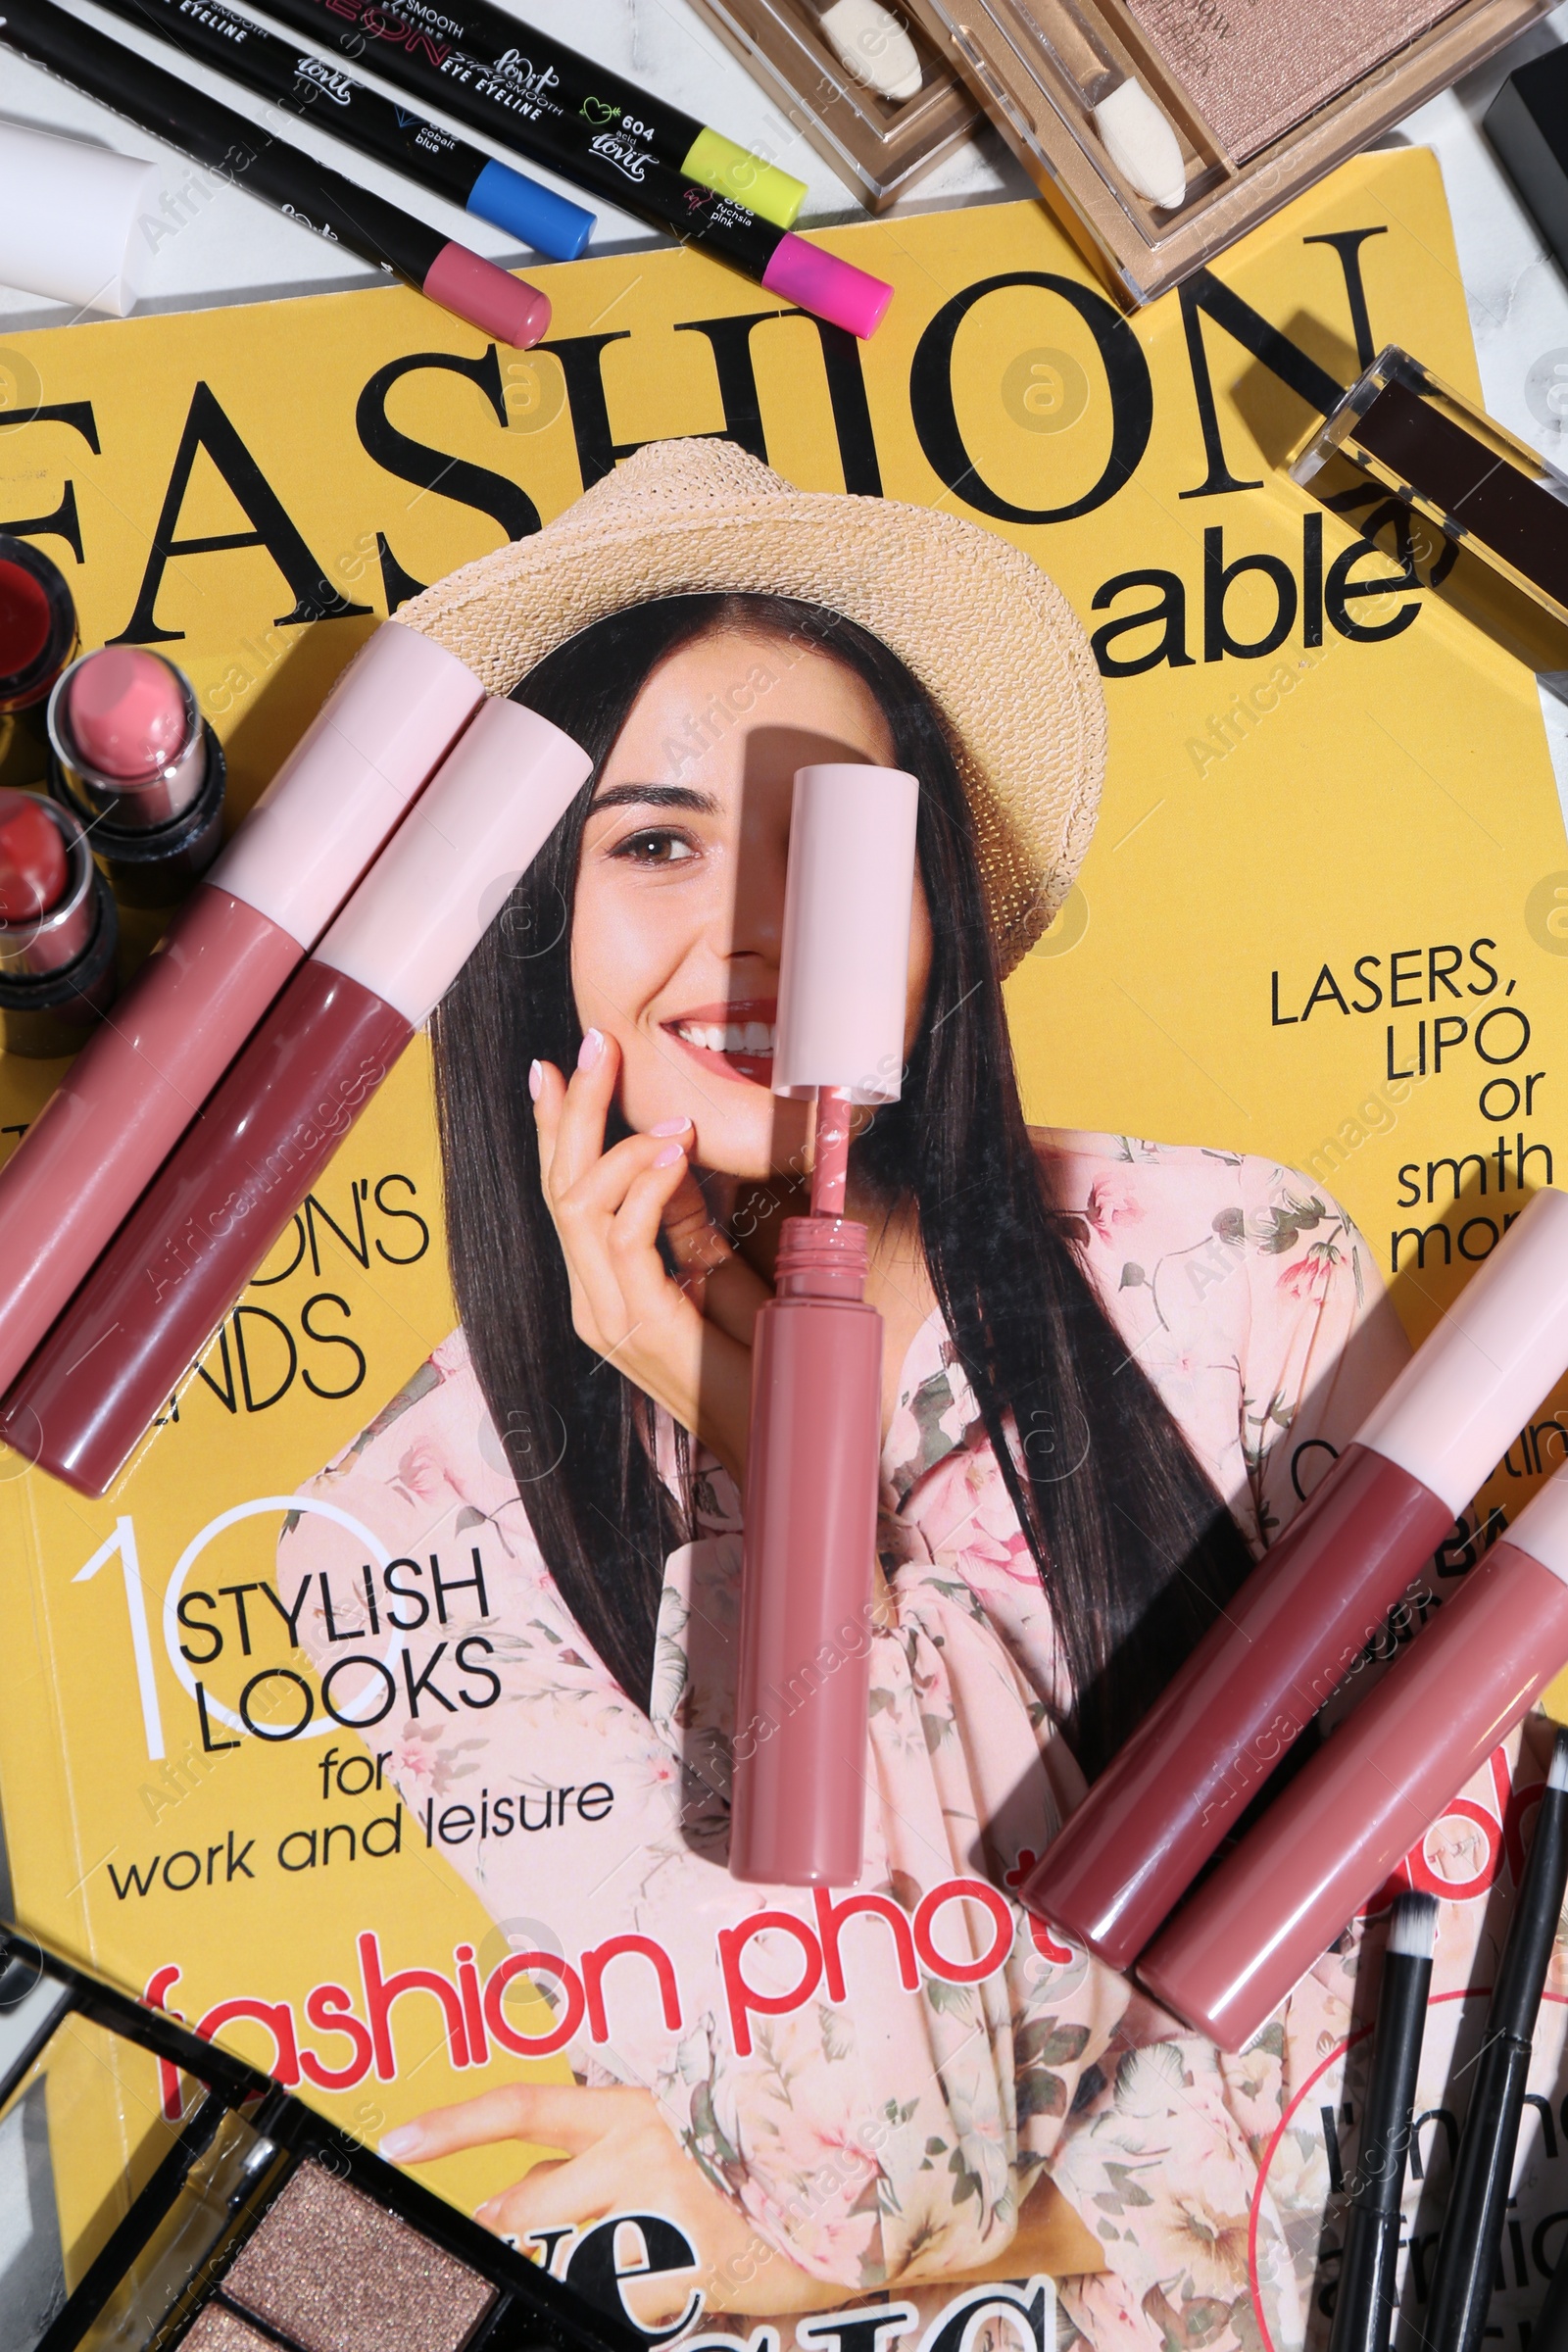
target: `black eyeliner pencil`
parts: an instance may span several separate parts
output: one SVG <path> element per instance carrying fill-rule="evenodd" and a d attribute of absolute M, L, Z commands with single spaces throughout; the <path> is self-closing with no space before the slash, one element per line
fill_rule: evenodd
<path fill-rule="evenodd" d="M 1363 2106 L 1359 2146 L 1335 2298 L 1329 2352 L 1388 2352 L 1395 2314 L 1395 2274 L 1400 2235 L 1400 2211 L 1414 2099 L 1432 1972 L 1437 1904 L 1431 1895 L 1406 1891 L 1394 1904 L 1377 2008 L 1372 2065 Z"/>
<path fill-rule="evenodd" d="M 1495 2276 L 1537 2018 L 1568 1883 L 1568 1732 L 1559 1730 L 1514 1917 L 1502 1955 L 1458 2152 L 1437 2257 L 1424 2333 L 1431 2352 L 1479 2352 Z"/>
<path fill-rule="evenodd" d="M 551 307 L 543 292 L 353 183 L 100 32 L 44 0 L 0 0 L 0 43 L 237 186 L 411 284 L 466 322 L 517 349 L 536 343 L 548 329 Z"/>
<path fill-rule="evenodd" d="M 555 260 L 572 260 L 582 254 L 595 217 L 578 205 L 330 67 L 216 0 L 101 0 L 104 7 L 295 116 L 313 121 L 318 127 Z"/>

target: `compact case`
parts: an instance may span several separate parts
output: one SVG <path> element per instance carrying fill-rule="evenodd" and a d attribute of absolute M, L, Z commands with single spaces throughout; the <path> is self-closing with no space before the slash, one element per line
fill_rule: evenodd
<path fill-rule="evenodd" d="M 258 2071 L 45 1950 L 14 1929 L 0 1927 L 0 2342 L 14 2352 L 636 2352 L 643 2338 L 594 2309 L 446 2202 L 363 2147 Z"/>
<path fill-rule="evenodd" d="M 1298 0 L 910 0 L 915 14 L 972 83 L 997 124 L 1044 193 L 1064 195 L 1126 292 L 1143 303 L 1171 287 L 1423 102 L 1482 62 L 1546 11 L 1542 0 L 1348 0 L 1333 9 Z M 1185 185 L 1179 191 L 1138 165 L 1174 132 L 1183 159 Z M 1117 121 L 1125 103 L 1139 120 Z"/>
<path fill-rule="evenodd" d="M 878 0 L 696 0 L 696 6 L 787 117 L 874 214 L 883 211 L 971 132 L 982 111 L 978 102 L 904 5 Z"/>

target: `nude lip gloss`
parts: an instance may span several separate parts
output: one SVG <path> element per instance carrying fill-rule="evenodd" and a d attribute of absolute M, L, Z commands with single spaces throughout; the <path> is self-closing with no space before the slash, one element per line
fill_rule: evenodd
<path fill-rule="evenodd" d="M 1165 2006 L 1231 2051 L 1245 2044 L 1413 1847 L 1568 1660 L 1568 1471 L 1549 1481 L 1349 1717 L 1338 1728 L 1138 1963 L 1137 1976 Z"/>
<path fill-rule="evenodd" d="M 389 620 L 374 633 L 339 679 L 318 716 L 120 1001 L 113 1024 L 99 1028 L 0 1172 L 0 1395 L 14 1382 L 303 956 L 309 952 L 484 698 L 480 682 L 464 662 L 407 625 Z"/>
<path fill-rule="evenodd" d="M 1344 1677 L 1537 1405 L 1568 1368 L 1568 1195 L 1545 1188 L 1529 1202 L 1313 1494 L 1310 1501 L 1253 1571 L 1050 1846 L 1022 1889 L 1030 1909 L 1064 1927 L 1115 1969 L 1127 1969 L 1192 1884 L 1252 1794 Z"/>
<path fill-rule="evenodd" d="M 895 1102 L 902 1084 L 918 793 L 914 776 L 869 765 L 829 763 L 800 769 L 795 779 L 772 1087 L 777 1095 L 815 1098 L 817 1110 L 811 1215 L 784 1221 L 773 1297 L 756 1320 L 747 1482 L 730 1872 L 738 1880 L 788 1885 L 854 1885 L 861 1868 L 872 1607 L 881 1446 L 882 1317 L 865 1299 L 867 1229 L 843 1215 L 852 1104 Z"/>
<path fill-rule="evenodd" d="M 189 680 L 171 662 L 141 647 L 115 645 L 87 654 L 68 667 L 54 687 L 48 706 L 51 793 L 82 822 L 96 858 L 122 900 L 130 905 L 158 906 L 182 896 L 217 856 L 221 842 L 225 770 L 220 740 L 202 717 Z"/>
<path fill-rule="evenodd" d="M 505 700 L 488 703 L 252 1039 L 4 1404 L 0 1432 L 20 1453 L 84 1493 L 103 1494 L 277 1239 L 368 1102 L 457 974 L 592 768 L 588 756 L 568 737 L 526 708 Z"/>
<path fill-rule="evenodd" d="M 6 1052 L 39 1058 L 74 1053 L 115 998 L 118 920 L 112 896 L 93 864 L 78 822 L 38 795 L 0 787 L 0 1044 Z"/>

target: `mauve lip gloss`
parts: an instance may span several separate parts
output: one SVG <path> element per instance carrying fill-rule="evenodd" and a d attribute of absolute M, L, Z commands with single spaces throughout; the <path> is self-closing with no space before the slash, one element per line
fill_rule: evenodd
<path fill-rule="evenodd" d="M 1139 1961 L 1137 1975 L 1160 2002 L 1230 2051 L 1250 2040 L 1518 1722 L 1568 1658 L 1568 1471 L 1558 1471 L 1423 1630 Z"/>
<path fill-rule="evenodd" d="M 6 1402 L 0 1432 L 21 1454 L 86 1494 L 104 1494 L 293 1215 L 368 1102 L 457 974 L 590 772 L 590 758 L 561 730 L 525 708 L 504 700 L 487 703 L 315 952 L 289 984 Z"/>
<path fill-rule="evenodd" d="M 773 1297 L 755 1325 L 729 1871 L 741 1881 L 790 1885 L 853 1886 L 861 1868 L 881 1426 L 882 1317 L 865 1299 L 867 1229 L 842 1211 L 852 1104 L 895 1102 L 902 1086 L 918 793 L 914 776 L 864 764 L 827 763 L 802 768 L 795 777 L 772 1085 L 776 1094 L 817 1101 L 811 1215 L 784 1221 Z"/>
<path fill-rule="evenodd" d="M 1159 1929 L 1260 1784 L 1331 1694 L 1513 1440 L 1522 1422 L 1568 1369 L 1568 1195 L 1548 1188 L 1535 1195 L 1316 1489 L 1308 1504 L 1256 1567 L 1063 1827 L 1022 1888 L 1030 1909 L 1064 1928 L 1112 1967 L 1125 1970 Z"/>
<path fill-rule="evenodd" d="M 0 1172 L 0 1395 L 12 1385 L 303 956 L 312 948 L 484 697 L 480 682 L 463 662 L 406 625 L 392 620 L 371 635 L 219 861 L 174 917 L 159 948 L 119 1001 L 113 1023 L 98 1029 Z"/>

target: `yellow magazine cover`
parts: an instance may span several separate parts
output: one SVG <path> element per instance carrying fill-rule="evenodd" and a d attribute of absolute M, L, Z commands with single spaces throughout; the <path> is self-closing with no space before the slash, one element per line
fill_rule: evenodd
<path fill-rule="evenodd" d="M 1019 1886 L 1096 1777 L 1564 1154 L 1568 851 L 1532 672 L 1568 669 L 1557 643 L 1397 503 L 1345 476 L 1322 501 L 1289 481 L 1288 456 L 1387 343 L 1474 397 L 1477 372 L 1436 160 L 1413 150 L 1365 156 L 1133 319 L 1036 205 L 901 220 L 822 239 L 896 287 L 886 325 L 862 346 L 688 252 L 639 253 L 542 270 L 555 321 L 537 352 L 506 352 L 401 290 L 24 334 L 1 350 L 0 522 L 62 564 L 87 645 L 151 646 L 182 666 L 226 756 L 230 824 L 249 810 L 359 649 L 394 614 L 583 745 L 593 776 L 343 1141 L 101 1497 L 0 1450 L 0 1794 L 14 1916 L 35 1935 L 264 2069 L 656 2344 L 870 2352 L 1284 2352 L 1326 2341 L 1367 2051 L 1362 1948 L 1379 1949 L 1385 1887 L 1238 2057 L 1021 1906 Z M 793 773 L 828 759 L 914 773 L 921 808 L 902 1096 L 858 1132 L 850 1173 L 885 1328 L 877 1603 L 844 1642 L 870 1663 L 862 1872 L 853 1887 L 746 1884 L 728 1871 L 731 1770 L 843 1662 L 835 1652 L 738 1720 L 735 1674 L 751 1335 L 807 1156 L 806 1106 L 770 1095 Z M 1507 1736 L 1400 1870 L 1440 1899 L 1436 1970 L 1401 2242 L 1402 2308 L 1419 2325 L 1472 2055 L 1549 1746 L 1538 1717 Z M 29 2351 L 181 2117 L 180 2078 L 146 2057 L 144 2080 L 24 2081 L 0 2114 L 0 2163 L 27 2171 L 30 2230 L 0 2254 L 0 2346 Z M 1490 2321 L 1511 2343 L 1565 2243 L 1563 1955 L 1532 2057 L 1530 2126 Z M 1528 1418 L 1352 1674 L 1352 1699 L 1460 1589 L 1566 1451 L 1561 1392 Z M 20 1148 L 68 1065 L 0 1056 L 0 1150 Z M 122 910 L 127 973 L 163 918 Z"/>

